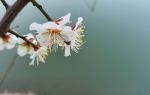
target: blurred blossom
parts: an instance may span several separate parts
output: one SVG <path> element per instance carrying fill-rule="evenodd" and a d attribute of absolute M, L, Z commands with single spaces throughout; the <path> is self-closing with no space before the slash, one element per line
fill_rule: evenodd
<path fill-rule="evenodd" d="M 1 95 L 37 95 L 35 93 L 31 92 L 24 93 L 18 92 L 13 93 L 11 92 L 6 91 L 1 93 L 0 94 Z"/>

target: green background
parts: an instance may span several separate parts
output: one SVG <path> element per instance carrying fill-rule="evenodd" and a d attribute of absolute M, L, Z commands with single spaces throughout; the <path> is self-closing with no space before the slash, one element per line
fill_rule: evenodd
<path fill-rule="evenodd" d="M 72 13 L 72 21 L 74 24 L 77 20 L 77 17 L 82 16 L 86 27 L 85 32 L 85 43 L 79 53 L 79 54 L 72 53 L 72 57 L 64 57 L 64 52 L 60 50 L 58 52 L 50 54 L 45 64 L 41 64 L 33 67 L 28 65 L 30 61 L 29 56 L 25 57 L 19 57 L 16 62 L 8 76 L 2 85 L 0 89 L 1 92 L 7 90 L 11 92 L 17 92 L 15 91 L 24 92 L 31 91 L 36 93 L 39 95 L 150 95 L 150 0 L 37 0 L 49 14 L 51 17 L 55 19 L 64 15 L 68 13 L 68 12 Z M 38 10 L 29 3 L 17 17 L 13 23 L 11 27 L 19 26 L 20 27 L 15 29 L 20 33 L 23 34 L 29 33 L 29 25 L 33 22 L 43 23 L 47 21 Z M 16 49 L 11 50 L 3 51 L 0 52 L 0 78 L 1 80 L 8 67 L 11 63 L 15 54 L 16 54 Z M 0 19 L 4 15 L 5 9 L 0 2 Z M 91 12 L 90 8 L 95 5 L 95 9 Z M 11 5 L 14 0 L 7 0 Z"/>

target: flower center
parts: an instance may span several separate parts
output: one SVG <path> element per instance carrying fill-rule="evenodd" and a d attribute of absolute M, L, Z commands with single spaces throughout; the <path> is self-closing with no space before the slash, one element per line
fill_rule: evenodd
<path fill-rule="evenodd" d="M 59 34 L 60 32 L 60 30 L 56 29 L 48 29 L 49 34 L 50 33 L 54 33 Z"/>
<path fill-rule="evenodd" d="M 8 43 L 10 38 L 10 36 L 5 34 L 1 36 L 4 42 L 4 43 Z"/>

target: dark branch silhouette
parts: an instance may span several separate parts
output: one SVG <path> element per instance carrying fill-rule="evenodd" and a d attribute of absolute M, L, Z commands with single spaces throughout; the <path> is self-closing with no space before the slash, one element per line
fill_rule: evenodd
<path fill-rule="evenodd" d="M 41 12 L 47 19 L 48 21 L 52 21 L 52 19 L 42 7 L 41 5 L 36 2 L 36 0 L 31 0 L 31 1 L 33 5 L 34 6 L 38 8 Z"/>
<path fill-rule="evenodd" d="M 0 22 L 0 35 L 2 35 L 10 30 L 9 29 L 9 28 L 11 24 L 16 17 L 24 7 L 28 4 L 29 0 L 17 0 L 10 8 L 9 7 L 7 11 L 6 9 L 6 12 L 4 16 Z"/>
<path fill-rule="evenodd" d="M 7 10 L 9 7 L 8 3 L 4 0 L 1 0 L 1 1 Z"/>

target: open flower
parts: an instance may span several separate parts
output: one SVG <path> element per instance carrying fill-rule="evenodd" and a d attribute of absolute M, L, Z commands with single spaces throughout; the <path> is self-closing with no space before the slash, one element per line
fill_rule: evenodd
<path fill-rule="evenodd" d="M 72 14 L 68 13 L 66 16 L 60 17 L 60 18 L 53 21 L 42 24 L 35 23 L 35 22 L 30 25 L 30 30 L 36 30 L 38 34 L 36 37 L 41 46 L 48 46 L 51 51 L 51 47 L 58 47 L 56 46 L 61 45 L 65 42 L 64 41 L 61 36 L 62 35 L 60 35 L 63 28 L 65 24 L 69 23 L 70 21 L 70 15 Z"/>
<path fill-rule="evenodd" d="M 83 23 L 81 22 L 83 22 L 83 18 L 81 17 L 79 17 L 77 22 L 76 23 L 75 27 L 71 29 L 72 28 L 67 28 L 62 31 L 63 35 L 62 37 L 64 38 L 66 42 L 64 46 L 65 48 L 65 56 L 71 56 L 70 49 L 76 52 L 77 54 L 78 52 L 78 51 L 82 45 L 83 44 L 83 40 L 84 34 L 83 36 L 84 27 Z"/>
<path fill-rule="evenodd" d="M 36 35 L 36 37 L 41 46 L 48 47 L 49 47 L 50 51 L 51 49 L 51 47 L 55 45 L 57 45 L 63 43 L 63 41 L 61 37 L 60 38 L 60 33 L 62 29 L 62 26 L 57 24 L 53 22 L 46 22 L 48 23 L 40 24 L 36 23 L 32 23 L 30 27 L 30 30 L 37 30 L 38 35 Z"/>
<path fill-rule="evenodd" d="M 6 33 L 1 36 L 0 37 L 0 50 L 1 50 L 5 49 L 3 48 L 10 49 L 14 48 L 17 41 L 17 37 L 15 35 L 8 33 Z"/>
<path fill-rule="evenodd" d="M 40 47 L 32 53 L 30 57 L 32 60 L 30 64 L 28 65 L 34 65 L 35 59 L 37 63 L 38 66 L 39 64 L 40 63 L 38 62 L 45 63 L 45 60 L 48 55 L 48 51 L 46 47 Z"/>
<path fill-rule="evenodd" d="M 20 56 L 25 56 L 26 54 L 32 54 L 34 52 L 34 49 L 33 46 L 31 45 L 32 42 L 33 44 L 37 44 L 37 42 L 34 37 L 33 34 L 27 34 L 27 35 L 24 35 L 25 38 L 27 39 L 29 42 L 24 41 L 23 39 L 20 38 L 18 39 L 18 43 L 19 45 L 18 45 L 18 50 L 17 50 L 18 55 L 20 55 Z M 31 42 L 31 43 L 28 43 Z"/>

